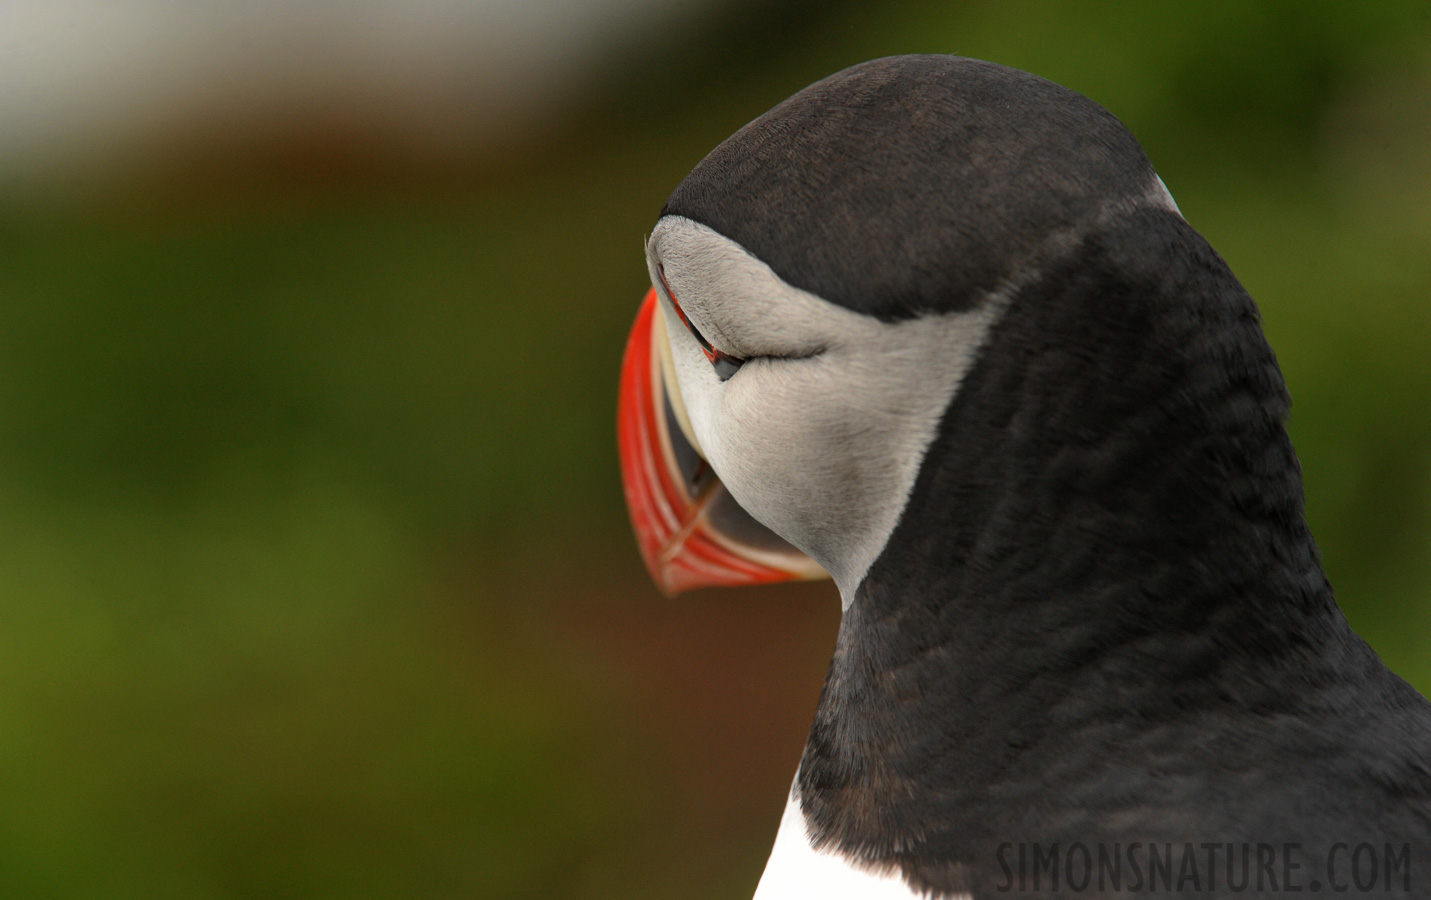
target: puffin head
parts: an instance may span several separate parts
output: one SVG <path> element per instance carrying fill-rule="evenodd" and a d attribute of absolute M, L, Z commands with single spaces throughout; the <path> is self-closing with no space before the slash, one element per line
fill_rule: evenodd
<path fill-rule="evenodd" d="M 951 405 L 992 339 L 1035 288 L 1084 252 L 1088 237 L 1115 222 L 1146 214 L 1182 223 L 1175 204 L 1133 136 L 1108 112 L 1082 96 L 1036 76 L 987 62 L 944 56 L 903 56 L 859 64 L 804 89 L 740 130 L 708 155 L 671 194 L 645 247 L 652 285 L 628 345 L 621 388 L 620 441 L 627 498 L 646 564 L 665 591 L 832 575 L 848 605 L 904 515 L 917 479 Z M 1098 354 L 1099 346 L 1058 348 L 1058 352 Z"/>
<path fill-rule="evenodd" d="M 671 195 L 646 245 L 653 287 L 628 347 L 619 417 L 627 494 L 647 563 L 666 590 L 831 574 L 846 602 L 833 658 L 759 896 L 994 896 L 1002 890 L 995 849 L 1030 835 L 1055 848 L 1297 835 L 1287 846 L 1327 848 L 1354 823 L 1370 834 L 1424 835 L 1431 707 L 1383 666 L 1341 617 L 1305 518 L 1299 466 L 1284 425 L 1291 403 L 1253 302 L 1216 252 L 1186 223 L 1133 137 L 1097 104 L 1037 77 L 984 62 L 916 55 L 868 62 L 814 84 L 748 125 L 708 155 Z"/>

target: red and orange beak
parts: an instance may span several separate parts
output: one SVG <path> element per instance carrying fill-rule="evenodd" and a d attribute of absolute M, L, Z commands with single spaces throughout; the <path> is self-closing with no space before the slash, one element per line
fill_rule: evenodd
<path fill-rule="evenodd" d="M 618 407 L 618 440 L 626 500 L 642 556 L 656 584 L 669 595 L 699 587 L 748 585 L 828 577 L 818 564 L 756 521 L 737 504 L 702 457 L 677 387 L 667 334 L 657 293 L 653 287 L 642 304 L 625 350 Z"/>

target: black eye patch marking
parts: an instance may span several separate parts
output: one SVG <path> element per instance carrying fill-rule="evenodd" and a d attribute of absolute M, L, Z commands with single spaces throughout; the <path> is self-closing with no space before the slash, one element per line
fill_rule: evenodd
<path fill-rule="evenodd" d="M 663 266 L 657 265 L 657 271 L 662 287 L 681 321 L 697 342 L 704 354 L 713 366 L 719 379 L 726 382 L 747 360 L 733 356 L 713 347 L 692 322 L 688 318 L 666 279 Z"/>

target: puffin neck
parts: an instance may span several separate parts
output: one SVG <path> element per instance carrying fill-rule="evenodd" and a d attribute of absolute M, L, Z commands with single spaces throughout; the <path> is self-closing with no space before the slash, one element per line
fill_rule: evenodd
<path fill-rule="evenodd" d="M 1290 402 L 1252 301 L 1214 251 L 1179 216 L 1146 209 L 1103 227 L 1014 299 L 942 420 L 899 524 L 848 608 L 796 785 L 816 836 L 874 858 L 900 852 L 927 831 L 979 813 L 992 786 L 1047 782 L 1062 770 L 1069 790 L 1116 759 L 1131 736 L 1195 721 L 1204 711 L 1233 705 L 1267 716 L 1310 702 L 1307 687 L 1332 684 L 1366 655 L 1336 608 L 1304 519 L 1300 471 L 1284 425 Z"/>

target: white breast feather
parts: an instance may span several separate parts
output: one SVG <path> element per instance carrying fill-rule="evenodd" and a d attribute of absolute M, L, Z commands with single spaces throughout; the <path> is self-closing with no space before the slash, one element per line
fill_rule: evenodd
<path fill-rule="evenodd" d="M 807 827 L 797 799 L 792 796 L 787 804 L 770 858 L 753 900 L 913 900 L 928 896 L 915 890 L 897 873 L 876 873 L 857 866 L 837 852 L 817 851 L 811 844 Z"/>

